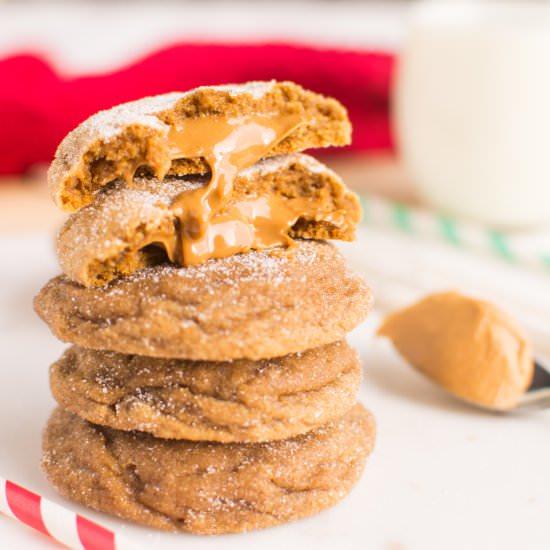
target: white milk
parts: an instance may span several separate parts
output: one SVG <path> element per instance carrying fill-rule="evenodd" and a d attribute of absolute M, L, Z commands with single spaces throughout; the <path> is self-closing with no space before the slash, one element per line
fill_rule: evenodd
<path fill-rule="evenodd" d="M 550 223 L 550 8 L 548 3 L 518 1 L 512 4 L 499 2 L 456 3 L 426 2 L 414 9 L 397 74 L 395 98 L 395 117 L 398 142 L 405 165 L 423 197 L 436 208 L 501 226 L 512 227 Z"/>

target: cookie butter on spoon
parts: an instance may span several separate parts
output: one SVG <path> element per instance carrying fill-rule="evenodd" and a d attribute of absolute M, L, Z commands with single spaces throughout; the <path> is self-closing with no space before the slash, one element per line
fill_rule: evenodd
<path fill-rule="evenodd" d="M 430 295 L 408 307 L 390 314 L 383 322 L 377 333 L 389 338 L 404 358 L 413 366 L 454 395 L 461 399 L 485 408 L 500 410 L 514 409 L 529 386 L 533 377 L 534 363 L 532 348 L 526 337 L 510 317 L 491 303 L 462 295 L 456 292 L 445 292 Z"/>

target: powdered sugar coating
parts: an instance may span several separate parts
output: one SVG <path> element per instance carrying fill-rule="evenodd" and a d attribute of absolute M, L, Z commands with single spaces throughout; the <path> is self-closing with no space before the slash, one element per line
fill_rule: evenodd
<path fill-rule="evenodd" d="M 239 288 L 248 282 L 276 287 L 292 282 L 297 277 L 293 266 L 300 266 L 300 271 L 304 271 L 300 278 L 304 281 L 307 279 L 306 274 L 319 260 L 318 246 L 331 246 L 303 240 L 295 248 L 284 250 L 266 250 L 234 255 L 221 259 L 211 259 L 201 264 L 183 268 L 170 264 L 148 267 L 126 277 L 124 282 L 132 285 L 151 280 L 160 282 L 164 278 L 178 277 L 181 281 L 181 285 L 197 291 L 202 288 L 207 288 L 214 282 L 225 287 Z M 116 287 L 116 283 L 111 286 Z"/>
<path fill-rule="evenodd" d="M 234 97 L 244 93 L 251 95 L 255 99 L 259 99 L 271 90 L 275 86 L 276 82 L 274 79 L 270 81 L 252 81 L 240 84 L 231 84 L 215 86 L 206 86 L 197 88 L 198 90 L 213 89 L 229 92 Z"/>
<path fill-rule="evenodd" d="M 335 179 L 342 185 L 344 185 L 340 177 L 325 165 L 314 158 L 308 155 L 300 153 L 288 153 L 290 154 L 277 155 L 262 159 L 253 165 L 243 170 L 239 174 L 241 177 L 250 178 L 273 173 L 283 171 L 293 164 L 302 167 L 310 172 L 319 174 L 324 173 Z"/>

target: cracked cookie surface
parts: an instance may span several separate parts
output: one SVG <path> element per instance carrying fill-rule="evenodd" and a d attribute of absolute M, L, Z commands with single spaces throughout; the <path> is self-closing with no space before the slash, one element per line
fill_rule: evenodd
<path fill-rule="evenodd" d="M 295 247 L 273 251 L 254 251 L 183 268 L 165 264 L 144 269 L 126 277 L 119 278 L 102 287 L 86 288 L 61 275 L 46 284 L 35 299 L 35 309 L 59 339 L 92 349 L 105 349 L 129 354 L 199 360 L 224 361 L 241 358 L 260 359 L 288 355 L 340 340 L 366 317 L 372 302 L 371 292 L 361 278 L 347 270 L 341 253 L 324 241 L 296 241 Z"/>
<path fill-rule="evenodd" d="M 232 444 L 163 440 L 138 432 L 123 432 L 90 424 L 71 413 L 58 408 L 53 413 L 44 432 L 42 465 L 49 479 L 61 494 L 84 505 L 142 524 L 167 530 L 206 534 L 232 533 L 268 527 L 309 516 L 335 504 L 349 492 L 358 479 L 374 444 L 375 424 L 373 416 L 360 405 L 356 406 L 339 420 L 297 437 L 273 442 L 246 444 Z"/>
<path fill-rule="evenodd" d="M 91 422 L 125 431 L 138 430 L 163 438 L 233 442 L 268 441 L 296 436 L 342 416 L 353 406 L 361 380 L 361 366 L 356 353 L 346 342 L 341 341 L 301 353 L 269 360 L 238 360 L 231 362 L 196 362 L 153 358 L 72 347 L 49 369 L 52 393 L 60 405 Z"/>

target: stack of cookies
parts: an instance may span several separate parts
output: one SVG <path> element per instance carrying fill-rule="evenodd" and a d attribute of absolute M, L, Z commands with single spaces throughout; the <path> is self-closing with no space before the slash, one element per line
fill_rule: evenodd
<path fill-rule="evenodd" d="M 87 506 L 157 528 L 198 533 L 229 533 L 271 526 L 314 514 L 342 499 L 357 481 L 374 444 L 374 419 L 355 399 L 362 377 L 357 355 L 345 341 L 346 334 L 365 318 L 372 300 L 367 286 L 347 269 L 339 252 L 324 239 L 351 240 L 361 212 L 357 198 L 328 167 L 299 152 L 305 149 L 348 144 L 351 130 L 345 110 L 339 103 L 288 82 L 255 82 L 242 85 L 207 87 L 135 101 L 94 115 L 63 139 L 48 175 L 56 204 L 72 213 L 58 235 L 58 256 L 64 274 L 52 279 L 35 298 L 35 309 L 59 339 L 73 344 L 51 368 L 51 388 L 60 407 L 54 411 L 45 430 L 43 468 L 60 493 Z"/>

